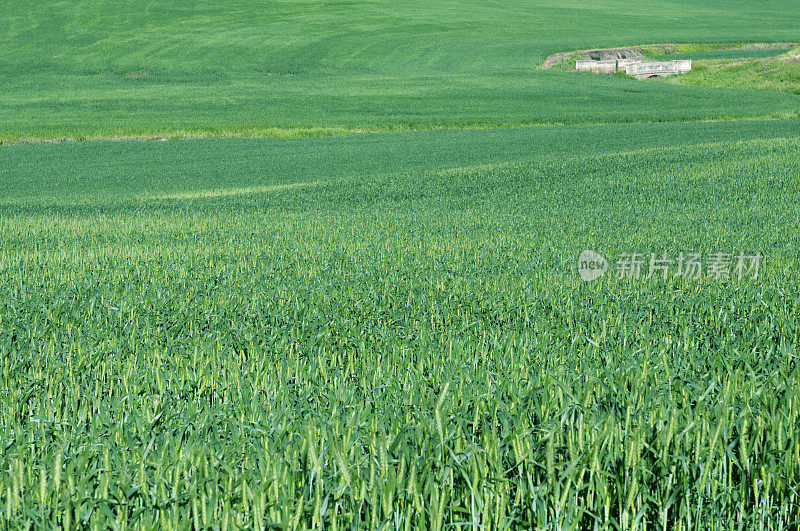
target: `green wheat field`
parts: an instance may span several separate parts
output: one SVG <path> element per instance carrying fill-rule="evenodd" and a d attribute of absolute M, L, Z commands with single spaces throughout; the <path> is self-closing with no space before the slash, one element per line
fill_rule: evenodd
<path fill-rule="evenodd" d="M 48 0 L 0 4 L 0 529 L 797 529 L 800 517 L 800 94 L 740 81 L 704 83 L 703 70 L 686 85 L 539 68 L 547 56 L 561 51 L 652 43 L 799 42 L 800 8 L 796 1 L 682 0 L 341 1 L 289 0 L 266 2 Z M 612 258 L 627 254 L 763 255 L 758 275 L 619 275 Z M 608 273 L 591 283 L 580 280 L 577 256 L 589 248 L 609 259 Z M 711 52 L 698 58 L 744 57 L 754 77 L 773 52 Z M 797 72 L 790 54 L 785 72 Z"/>

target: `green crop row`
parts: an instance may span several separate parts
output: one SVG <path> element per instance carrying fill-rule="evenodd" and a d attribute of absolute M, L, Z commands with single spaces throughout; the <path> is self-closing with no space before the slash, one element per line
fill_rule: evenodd
<path fill-rule="evenodd" d="M 669 528 L 795 527 L 800 517 L 800 421 L 798 186 L 800 142 L 795 125 L 787 121 L 401 133 L 312 139 L 208 140 L 157 143 L 107 142 L 2 147 L 0 239 L 0 515 L 6 527 L 235 528 L 289 527 L 362 528 L 526 527 Z M 618 279 L 613 273 L 586 285 L 576 275 L 576 257 L 586 248 L 610 258 L 628 252 L 762 252 L 766 259 L 758 279 Z"/>

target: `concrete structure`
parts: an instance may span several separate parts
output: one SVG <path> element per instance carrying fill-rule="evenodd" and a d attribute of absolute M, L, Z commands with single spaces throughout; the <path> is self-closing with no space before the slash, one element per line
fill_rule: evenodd
<path fill-rule="evenodd" d="M 590 60 L 576 60 L 576 71 L 590 71 L 598 73 L 614 73 L 618 70 L 625 71 L 627 67 L 634 65 L 641 64 L 641 58 L 629 58 L 625 59 Z"/>
<path fill-rule="evenodd" d="M 692 70 L 692 60 L 674 60 L 666 62 L 642 62 L 638 64 L 632 64 L 627 66 L 625 70 L 627 74 L 640 78 L 681 74 L 688 72 Z"/>
<path fill-rule="evenodd" d="M 545 61 L 541 68 L 546 69 L 559 66 L 562 60 L 568 60 L 572 59 L 601 61 L 623 59 L 633 59 L 640 58 L 644 55 L 662 55 L 679 52 L 678 47 L 673 44 L 658 44 L 656 45 L 640 45 L 628 47 L 598 49 L 580 50 L 557 53 L 549 56 Z"/>
<path fill-rule="evenodd" d="M 662 76 L 687 73 L 692 70 L 692 64 L 691 60 L 679 60 L 655 62 L 643 62 L 641 58 L 629 58 L 625 59 L 587 60 L 577 60 L 575 69 L 578 71 L 589 71 L 597 73 L 613 74 L 618 71 L 623 71 L 630 75 L 640 78 L 656 76 Z"/>

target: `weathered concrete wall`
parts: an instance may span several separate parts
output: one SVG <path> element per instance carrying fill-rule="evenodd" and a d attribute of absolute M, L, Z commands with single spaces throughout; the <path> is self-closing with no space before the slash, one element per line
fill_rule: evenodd
<path fill-rule="evenodd" d="M 692 60 L 674 60 L 667 62 L 645 62 L 638 64 L 634 64 L 627 66 L 625 70 L 627 74 L 638 77 L 663 76 L 667 75 L 682 74 L 692 70 Z"/>
<path fill-rule="evenodd" d="M 563 52 L 551 55 L 547 58 L 541 68 L 546 69 L 559 66 L 562 60 L 567 61 L 573 58 L 597 60 L 629 59 L 643 56 L 647 51 L 651 55 L 661 55 L 680 52 L 678 46 L 674 44 L 657 44 L 655 45 L 642 45 L 620 48 L 613 48 L 586 50 L 577 50 L 569 52 Z M 739 49 L 743 50 L 752 49 L 794 48 L 800 45 L 800 43 L 752 43 L 740 46 L 727 47 L 723 49 Z"/>
<path fill-rule="evenodd" d="M 613 73 L 618 67 L 622 72 L 629 66 L 639 64 L 641 63 L 641 58 L 631 58 L 633 59 L 604 60 L 600 61 L 590 60 L 580 60 L 576 61 L 576 70 L 581 71 L 608 72 Z"/>
<path fill-rule="evenodd" d="M 653 45 L 641 45 L 629 47 L 583 50 L 579 50 L 554 54 L 548 57 L 541 68 L 546 69 L 559 66 L 562 59 L 567 61 L 572 58 L 596 60 L 605 60 L 626 59 L 641 58 L 645 51 L 658 52 L 655 54 L 677 53 L 678 49 L 676 45 L 672 44 L 657 44 Z"/>

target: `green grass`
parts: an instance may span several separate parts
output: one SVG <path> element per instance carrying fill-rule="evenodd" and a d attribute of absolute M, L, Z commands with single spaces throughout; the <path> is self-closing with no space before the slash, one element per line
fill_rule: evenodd
<path fill-rule="evenodd" d="M 714 88 L 743 89 L 773 92 L 782 92 L 800 96 L 800 56 L 796 50 L 787 55 L 775 59 L 749 60 L 738 61 L 734 60 L 722 61 L 722 60 L 694 62 L 693 71 L 681 76 L 671 76 L 662 80 L 667 84 L 688 86 L 698 86 Z"/>
<path fill-rule="evenodd" d="M 530 0 L 503 2 L 392 2 L 248 1 L 226 2 L 224 10 L 215 2 L 152 1 L 134 8 L 125 3 L 85 0 L 74 2 L 4 2 L 0 12 L 0 139 L 166 134 L 284 136 L 293 132 L 417 129 L 546 123 L 597 123 L 718 119 L 796 114 L 796 100 L 779 95 L 725 94 L 699 89 L 678 89 L 661 86 L 631 88 L 627 83 L 539 70 L 547 54 L 566 50 L 657 42 L 792 41 L 800 24 L 800 12 L 793 1 L 781 0 L 754 10 L 750 4 L 731 0 L 677 5 L 664 0 L 596 3 Z"/>
<path fill-rule="evenodd" d="M 124 140 L 1 145 L 0 166 L 0 528 L 129 529 L 399 528 L 792 529 L 800 523 L 800 305 L 800 117 L 791 61 L 773 75 L 764 59 L 719 68 L 712 62 L 663 83 L 539 69 L 547 55 L 566 50 L 671 42 L 683 53 L 726 55 L 724 43 L 796 41 L 800 15 L 796 2 L 781 0 L 757 6 L 737 0 L 686 2 L 537 0 L 412 2 L 283 0 L 271 2 L 50 1 L 0 3 L 0 144 L 27 138 L 222 137 L 154 142 Z M 622 279 L 611 273 L 589 285 L 578 279 L 575 259 L 586 248 L 612 259 L 623 253 L 763 253 L 765 260 L 758 279 Z"/>
<path fill-rule="evenodd" d="M 800 120 L 775 120 L 764 122 L 743 122 L 684 124 L 624 124 L 608 126 L 543 127 L 464 131 L 409 132 L 309 139 L 207 139 L 187 141 L 153 142 L 120 141 L 59 144 L 9 145 L 0 150 L 0 178 L 4 184 L 0 204 L 7 214 L 17 208 L 37 208 L 46 214 L 53 207 L 92 209 L 114 204 L 147 201 L 156 197 L 312 182 L 321 180 L 362 178 L 372 175 L 396 175 L 401 171 L 447 170 L 459 167 L 522 163 L 543 159 L 567 163 L 584 153 L 609 155 L 628 151 L 688 147 L 699 144 L 726 144 L 763 138 L 785 138 L 795 136 Z"/>
<path fill-rule="evenodd" d="M 470 80 L 461 77 L 421 79 L 332 79 L 330 85 L 317 80 L 296 88 L 290 78 L 280 79 L 276 91 L 265 91 L 263 85 L 250 85 L 256 100 L 236 97 L 221 103 L 219 94 L 225 91 L 224 86 L 202 87 L 183 86 L 143 88 L 128 100 L 128 91 L 117 92 L 113 87 L 60 96 L 51 114 L 38 113 L 36 100 L 20 97 L 17 102 L 2 109 L 9 117 L 2 123 L 16 123 L 15 129 L 4 132 L 3 139 L 170 134 L 280 136 L 326 134 L 359 130 L 374 131 L 528 125 L 533 124 L 574 124 L 620 122 L 658 122 L 767 117 L 799 117 L 796 97 L 783 94 L 735 92 L 724 93 L 706 88 L 679 88 L 653 84 L 633 84 L 586 74 L 549 71 L 524 76 L 498 75 Z M 91 118 L 112 113 L 115 119 Z M 318 91 L 312 96 L 307 92 L 312 85 Z M 55 84 L 47 92 L 56 94 Z"/>
<path fill-rule="evenodd" d="M 742 59 L 755 59 L 776 57 L 787 53 L 787 49 L 757 49 L 753 50 L 745 49 L 724 49 L 720 50 L 693 52 L 680 53 L 652 56 L 648 56 L 653 60 L 661 61 L 666 60 L 672 60 L 691 59 L 696 61 L 707 60 Z"/>
<path fill-rule="evenodd" d="M 104 142 L 4 146 L 0 152 L 0 205 L 0 512 L 11 526 L 168 527 L 406 527 L 440 529 L 444 526 L 631 528 L 634 524 L 672 528 L 796 525 L 800 512 L 798 321 L 798 187 L 800 140 L 797 121 L 629 125 L 400 133 L 309 139 L 209 139 L 158 143 Z M 587 247 L 611 257 L 626 252 L 762 252 L 767 257 L 758 280 L 617 280 L 612 275 L 588 285 L 576 278 L 575 259 Z"/>
<path fill-rule="evenodd" d="M 762 51 L 779 51 L 780 54 L 785 52 L 787 43 L 782 43 L 773 41 L 769 42 L 756 43 L 752 42 L 718 42 L 714 43 L 697 41 L 698 42 L 687 42 L 674 44 L 678 54 L 694 54 L 719 52 L 721 53 L 737 51 L 746 53 L 755 52 L 759 50 L 744 50 L 742 49 L 755 46 L 762 49 Z M 646 49 L 643 55 L 662 55 L 658 50 Z"/>

